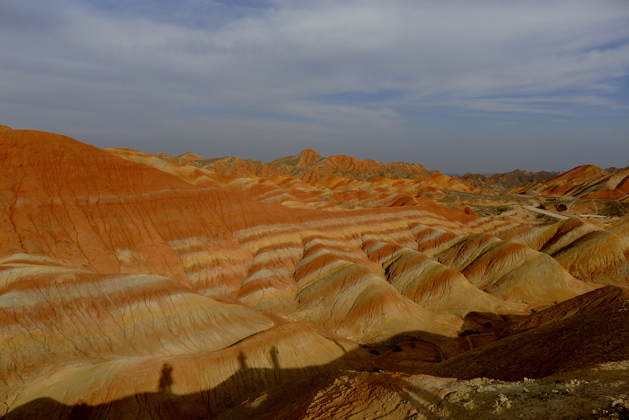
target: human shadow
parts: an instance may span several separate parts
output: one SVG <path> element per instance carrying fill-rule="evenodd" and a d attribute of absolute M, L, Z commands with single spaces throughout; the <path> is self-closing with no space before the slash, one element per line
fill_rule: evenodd
<path fill-rule="evenodd" d="M 177 394 L 173 372 L 181 373 L 176 357 L 160 366 L 156 392 L 147 392 L 97 404 L 80 403 L 67 405 L 50 398 L 40 398 L 12 408 L 2 419 L 27 419 L 40 420 L 53 418 L 62 420 L 107 419 L 173 419 L 270 420 L 280 418 L 298 418 L 304 415 L 320 393 L 334 392 L 334 381 L 343 376 L 352 376 L 389 389 L 422 414 L 442 405 L 443 398 L 408 375 L 420 373 L 451 378 L 467 379 L 483 377 L 505 380 L 521 380 L 523 376 L 534 378 L 545 377 L 569 368 L 586 368 L 600 362 L 629 360 L 629 351 L 625 345 L 629 340 L 629 305 L 622 300 L 536 329 L 505 338 L 470 351 L 465 337 L 447 337 L 420 331 L 404 333 L 380 342 L 346 351 L 328 363 L 291 368 L 287 363 L 289 355 L 283 353 L 284 349 L 275 344 L 268 349 L 266 365 L 259 358 L 250 360 L 240 344 L 234 345 L 233 362 L 237 363 L 233 372 L 220 383 L 193 393 Z M 394 363 L 388 363 L 375 371 L 373 361 L 380 357 L 398 358 L 408 353 L 425 351 L 427 344 L 440 349 L 421 365 L 431 367 L 424 371 L 406 372 Z M 511 321 L 504 317 L 475 313 L 467 317 L 467 328 L 484 328 L 497 334 Z M 185 374 L 196 373 L 189 369 Z"/>
<path fill-rule="evenodd" d="M 373 384 L 387 387 L 420 413 L 427 414 L 449 402 L 430 388 L 390 364 L 376 372 L 370 362 L 387 354 L 397 357 L 420 348 L 424 342 L 440 347 L 444 354 L 441 363 L 426 363 L 433 368 L 421 373 L 451 378 L 467 379 L 482 377 L 505 380 L 521 380 L 523 376 L 537 378 L 564 372 L 566 368 L 586 368 L 602 362 L 629 360 L 629 351 L 625 345 L 629 340 L 629 303 L 617 302 L 532 330 L 521 333 L 471 351 L 461 348 L 461 343 L 466 337 L 444 337 L 419 331 L 401 334 L 386 341 L 348 351 L 329 363 L 289 369 L 282 359 L 282 349 L 273 344 L 267 354 L 270 367 L 257 367 L 243 351 L 235 350 L 236 370 L 218 385 L 187 394 L 177 394 L 172 373 L 179 369 L 173 360 L 162 365 L 156 392 L 147 392 L 97 404 L 82 403 L 67 405 L 50 398 L 40 398 L 11 409 L 2 419 L 27 419 L 40 420 L 53 418 L 62 420 L 131 419 L 174 419 L 265 420 L 298 418 L 304 415 L 320 393 L 334 392 L 334 381 L 343 376 L 353 376 Z M 482 313 L 471 316 L 481 327 L 490 317 Z M 486 413 L 478 411 L 480 417 Z"/>
<path fill-rule="evenodd" d="M 173 374 L 177 365 L 173 362 L 164 363 L 161 368 L 156 392 L 143 393 L 99 404 L 80 403 L 75 405 L 67 405 L 50 398 L 40 398 L 11 409 L 1 420 L 27 419 L 38 420 L 53 418 L 61 420 L 108 419 L 213 419 L 217 418 L 235 420 L 290 418 L 305 412 L 318 393 L 332 383 L 334 379 L 347 372 L 375 375 L 369 361 L 374 358 L 366 348 L 358 347 L 325 364 L 292 368 L 282 367 L 282 356 L 277 346 L 273 345 L 267 354 L 272 367 L 255 367 L 241 350 L 236 357 L 238 369 L 218 385 L 195 393 L 179 395 L 175 392 Z M 408 384 L 400 383 L 392 389 L 417 406 L 433 403 L 438 397 L 419 389 L 412 389 Z M 373 345 L 385 351 L 390 344 L 389 340 Z M 408 333 L 397 340 L 405 339 L 414 333 Z M 425 339 L 425 333 L 417 332 Z"/>
<path fill-rule="evenodd" d="M 172 376 L 173 367 L 168 363 L 164 363 L 161 373 L 158 385 L 159 392 L 171 394 L 172 390 L 173 381 Z"/>
<path fill-rule="evenodd" d="M 272 346 L 270 352 L 271 359 L 273 367 L 274 370 L 278 370 L 280 369 L 279 356 L 279 352 L 276 346 Z"/>

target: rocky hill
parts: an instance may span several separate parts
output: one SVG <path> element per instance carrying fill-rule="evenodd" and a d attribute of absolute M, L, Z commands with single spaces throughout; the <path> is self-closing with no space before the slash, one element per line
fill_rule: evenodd
<path fill-rule="evenodd" d="M 535 184 L 529 185 L 517 191 L 518 193 L 531 195 L 554 196 L 566 196 L 587 199 L 605 199 L 623 201 L 629 201 L 629 167 L 624 169 L 612 168 L 611 173 L 594 165 L 584 165 L 575 168 L 567 172 L 547 181 Z"/>
<path fill-rule="evenodd" d="M 629 407 L 624 325 L 629 325 L 625 288 L 629 285 L 629 221 L 625 218 L 602 220 L 528 221 L 508 215 L 480 217 L 463 204 L 444 207 L 435 202 L 446 191 L 475 188 L 417 165 L 380 163 L 343 157 L 323 158 L 311 151 L 265 164 L 228 158 L 205 162 L 188 153 L 175 158 L 123 149 L 101 150 L 56 133 L 0 129 L 0 330 L 0 415 L 7 419 L 199 419 L 452 418 L 519 418 L 528 413 L 569 412 L 571 417 L 628 413 Z M 524 369 L 527 354 L 536 355 L 529 370 Z M 500 376 L 488 367 L 505 367 Z"/>
<path fill-rule="evenodd" d="M 479 189 L 491 191 L 495 193 L 503 193 L 515 190 L 520 190 L 525 187 L 545 182 L 559 175 L 557 172 L 534 172 L 515 170 L 507 173 L 499 173 L 491 175 L 474 174 L 470 173 L 457 177 L 459 179 L 474 186 Z"/>

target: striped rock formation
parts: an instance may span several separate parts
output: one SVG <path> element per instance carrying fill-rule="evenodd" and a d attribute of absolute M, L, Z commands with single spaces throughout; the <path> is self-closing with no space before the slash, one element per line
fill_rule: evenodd
<path fill-rule="evenodd" d="M 272 161 L 267 164 L 259 161 L 246 161 L 239 158 L 230 157 L 192 162 L 194 166 L 200 167 L 229 175 L 238 175 L 251 174 L 262 177 L 267 177 L 272 174 L 277 174 L 299 178 L 308 182 L 315 181 L 322 177 L 331 175 L 353 179 L 367 181 L 377 177 L 392 178 L 411 178 L 415 176 L 425 176 L 429 171 L 420 164 L 410 164 L 402 162 L 386 163 L 370 160 L 362 160 L 342 155 L 329 157 L 323 157 L 313 150 L 307 149 L 294 156 L 289 156 Z"/>
<path fill-rule="evenodd" d="M 599 285 L 606 284 L 629 285 L 629 224 L 627 220 L 622 220 L 610 226 L 594 221 L 579 219 L 570 219 L 536 229 L 522 228 L 501 234 L 501 238 L 516 242 L 550 255 L 576 278 L 588 283 Z"/>
<path fill-rule="evenodd" d="M 435 255 L 434 258 L 442 264 L 459 271 L 473 284 L 478 288 L 497 297 L 536 305 L 559 302 L 592 290 L 590 286 L 574 278 L 554 259 L 520 244 L 501 240 L 492 235 L 484 233 L 467 236 L 451 247 Z"/>
<path fill-rule="evenodd" d="M 541 183 L 557 177 L 559 174 L 555 172 L 534 172 L 515 170 L 507 173 L 499 173 L 491 175 L 474 174 L 468 173 L 457 178 L 480 189 L 492 191 L 498 193 L 502 193 L 521 190 L 526 187 Z"/>
<path fill-rule="evenodd" d="M 173 419 L 242 416 L 276 405 L 287 389 L 303 385 L 301 396 L 284 408 L 295 415 L 308 411 L 311 418 L 326 418 L 316 405 L 334 401 L 316 393 L 346 371 L 362 372 L 357 388 L 373 386 L 389 397 L 395 381 L 372 382 L 371 370 L 396 366 L 389 347 L 398 344 L 402 350 L 418 347 L 416 358 L 423 367 L 469 350 L 468 342 L 488 343 L 500 337 L 496 330 L 472 341 L 465 333 L 482 326 L 484 317 L 495 317 L 505 324 L 528 317 L 530 306 L 552 305 L 625 277 L 628 225 L 575 221 L 535 228 L 505 217 L 479 217 L 458 207 L 441 207 L 418 191 L 469 188 L 439 173 L 425 173 L 420 165 L 384 164 L 339 157 L 323 158 L 310 151 L 266 164 L 221 159 L 199 165 L 199 157 L 188 153 L 175 158 L 120 149 L 101 150 L 57 134 L 5 128 L 0 131 L 0 309 L 0 415 L 7 419 L 68 418 Z M 413 406 L 391 407 L 391 418 L 412 415 Z M 603 308 L 620 300 L 620 293 L 596 306 Z"/>
<path fill-rule="evenodd" d="M 629 168 L 625 168 L 611 173 L 594 165 L 584 165 L 575 168 L 563 174 L 544 182 L 532 184 L 518 190 L 518 193 L 533 195 L 567 196 L 579 198 L 592 199 L 604 199 L 626 201 L 629 190 Z"/>
<path fill-rule="evenodd" d="M 441 264 L 427 257 L 424 253 L 412 250 L 393 243 L 378 242 L 374 239 L 364 242 L 363 247 L 370 259 L 381 264 L 388 280 L 396 289 L 406 297 L 436 312 L 451 313 L 463 316 L 471 312 L 488 312 L 523 311 L 525 307 L 505 300 L 496 298 L 480 290 L 470 283 L 461 272 Z"/>
<path fill-rule="evenodd" d="M 312 208 L 333 210 L 426 204 L 427 199 L 417 194 L 424 193 L 439 193 L 443 189 L 466 192 L 479 190 L 445 175 L 426 171 L 422 166 L 401 163 L 383 164 L 379 162 L 335 157 L 318 159 L 337 163 L 313 168 L 303 161 L 309 155 L 304 152 L 296 157 L 284 159 L 292 165 L 257 162 L 249 162 L 236 158 L 228 158 L 229 165 L 222 159 L 209 164 L 201 164 L 209 160 L 200 160 L 185 166 L 178 162 L 187 162 L 181 157 L 174 157 L 162 154 L 150 155 L 127 149 L 106 149 L 110 153 L 128 160 L 149 165 L 177 176 L 191 183 L 222 187 L 255 200 L 298 208 Z M 387 178 L 382 176 L 399 176 L 412 178 Z M 313 162 L 307 158 L 305 162 Z"/>

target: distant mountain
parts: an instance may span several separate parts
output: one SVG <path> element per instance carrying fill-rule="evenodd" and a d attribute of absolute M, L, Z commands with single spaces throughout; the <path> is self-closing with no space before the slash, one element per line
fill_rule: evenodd
<path fill-rule="evenodd" d="M 433 192 L 441 190 L 449 190 L 469 192 L 484 192 L 461 180 L 445 175 L 438 171 L 429 171 L 423 165 L 416 163 L 397 162 L 385 163 L 369 159 L 363 160 L 343 155 L 324 157 L 312 149 L 306 149 L 296 155 L 279 158 L 267 163 L 256 160 L 247 160 L 232 156 L 208 159 L 201 158 L 194 160 L 197 155 L 186 154 L 175 157 L 161 153 L 151 156 L 179 166 L 187 165 L 234 177 L 252 177 L 269 178 L 273 176 L 280 176 L 296 178 L 311 184 L 318 184 L 327 187 L 331 184 L 338 184 L 340 178 L 362 182 L 391 183 L 385 180 L 408 180 L 414 182 L 405 186 L 416 192 Z"/>
<path fill-rule="evenodd" d="M 326 176 L 338 176 L 363 181 L 370 181 L 377 177 L 396 179 L 410 179 L 432 175 L 422 164 L 413 164 L 401 162 L 385 163 L 373 160 L 362 160 L 344 155 L 324 157 L 309 148 L 294 156 L 289 156 L 277 159 L 267 163 L 251 160 L 246 160 L 236 157 L 228 157 L 206 160 L 202 159 L 188 163 L 194 166 L 233 176 L 252 174 L 258 176 L 266 176 L 273 174 L 296 177 L 308 182 L 315 181 Z"/>
<path fill-rule="evenodd" d="M 178 165 L 186 165 L 193 162 L 204 159 L 203 157 L 189 152 L 186 152 L 182 154 L 177 156 L 172 156 L 165 153 L 157 153 L 152 156 L 154 156 L 161 159 L 173 164 Z"/>
<path fill-rule="evenodd" d="M 457 177 L 457 178 L 478 188 L 495 192 L 501 194 L 516 189 L 520 189 L 529 185 L 544 182 L 555 177 L 561 173 L 555 172 L 545 172 L 547 171 L 536 172 L 522 171 L 518 169 L 505 173 L 500 173 L 489 175 L 475 174 L 469 173 Z"/>
<path fill-rule="evenodd" d="M 609 170 L 605 170 L 593 165 L 584 165 L 575 168 L 565 173 L 544 182 L 527 186 L 518 191 L 518 193 L 530 195 L 555 196 L 568 196 L 577 198 L 594 199 L 607 199 L 623 201 L 629 201 L 629 167 L 623 169 L 613 168 Z"/>

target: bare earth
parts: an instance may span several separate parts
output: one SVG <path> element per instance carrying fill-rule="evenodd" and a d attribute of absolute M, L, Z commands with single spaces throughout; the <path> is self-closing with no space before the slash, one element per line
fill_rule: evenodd
<path fill-rule="evenodd" d="M 229 419 L 524 419 L 629 418 L 629 209 L 626 170 L 608 171 L 587 165 L 560 175 L 515 172 L 493 176 L 453 178 L 415 163 L 386 163 L 343 156 L 323 157 L 311 149 L 267 163 L 230 157 L 208 159 L 191 153 L 151 155 L 127 149 L 101 150 L 58 134 L 1 127 L 0 132 L 0 413 L 1 419 L 118 419 L 122 420 Z"/>

